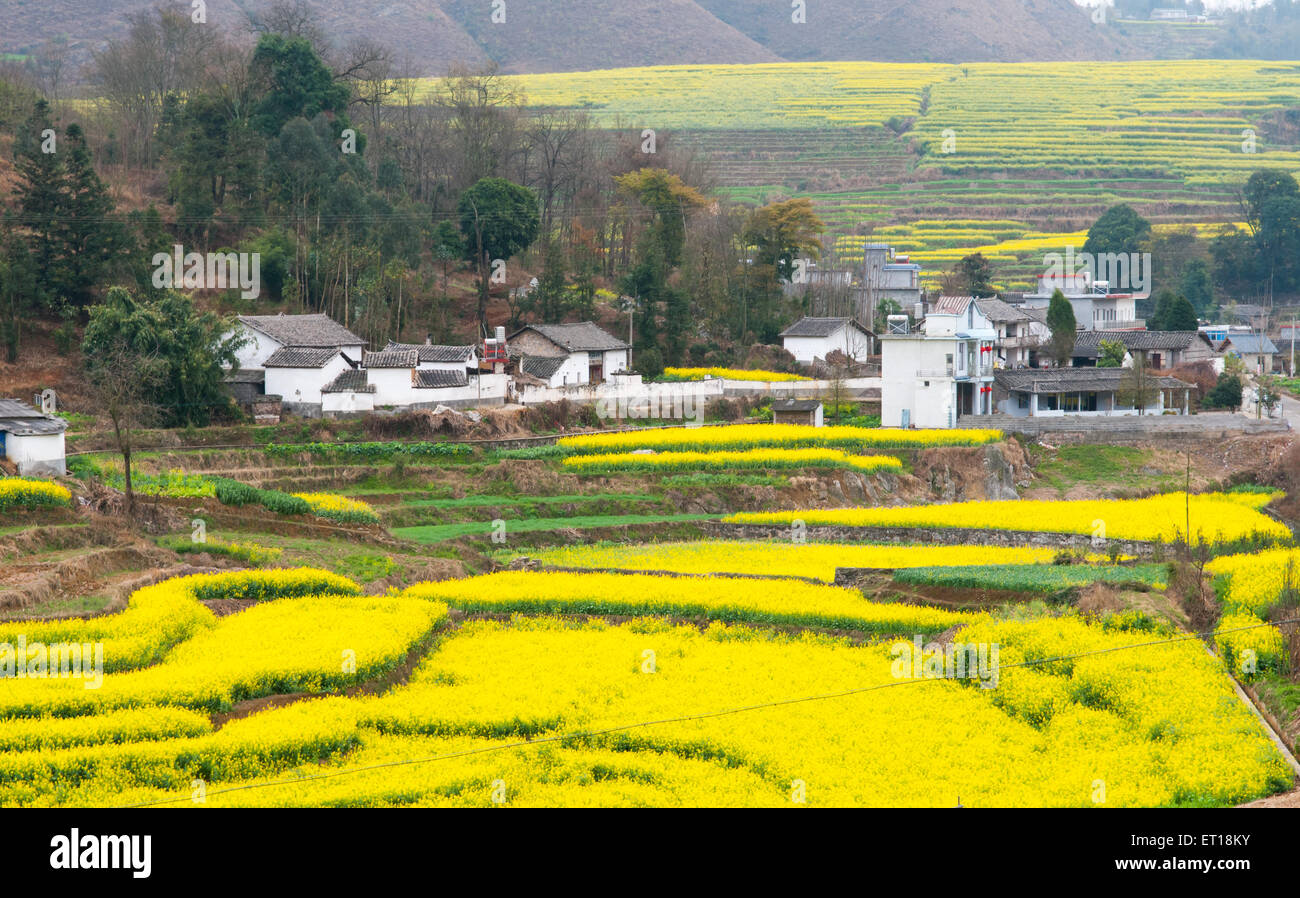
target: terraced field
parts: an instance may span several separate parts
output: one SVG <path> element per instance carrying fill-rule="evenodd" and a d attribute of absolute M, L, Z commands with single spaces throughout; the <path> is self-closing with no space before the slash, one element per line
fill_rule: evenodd
<path fill-rule="evenodd" d="M 1238 220 L 1240 210 L 1233 191 L 1255 169 L 1272 166 L 1300 173 L 1300 141 L 1293 118 L 1300 105 L 1300 63 L 1183 60 L 1158 62 L 901 65 L 882 63 L 813 63 L 746 66 L 690 66 L 525 76 L 520 83 L 532 105 L 585 109 L 606 127 L 663 132 L 661 140 L 683 144 L 708 158 L 720 187 L 740 202 L 762 203 L 797 195 L 812 197 L 827 223 L 839 258 L 848 258 L 864 240 L 888 240 L 934 270 L 976 249 L 995 258 L 1001 278 L 1011 288 L 1028 285 L 1023 257 L 1027 241 L 1045 240 L 1057 252 L 1112 204 L 1128 202 L 1155 223 L 1187 223 L 1212 228 Z M 917 235 L 894 227 L 924 221 L 960 221 L 966 227 L 941 234 L 926 226 Z"/>
<path fill-rule="evenodd" d="M 139 465 L 153 532 L 134 531 L 44 485 L 13 485 L 0 552 L 13 605 L 0 609 L 0 660 L 49 675 L 0 676 L 0 806 L 954 806 L 1218 806 L 1238 804 L 1294 788 L 1289 759 L 1234 691 L 1233 679 L 1284 692 L 1289 654 L 1271 611 L 1297 563 L 1290 530 L 1262 511 L 1280 496 L 1265 490 L 1127 500 L 935 504 L 935 485 L 913 475 L 935 458 L 979 472 L 955 489 L 981 490 L 990 453 L 1016 453 L 998 434 L 825 428 L 817 433 L 756 425 L 570 436 L 551 450 L 427 449 L 416 465 L 390 447 L 203 451 L 178 475 L 178 453 L 145 454 Z M 1218 543 L 1209 569 L 1226 609 L 1208 653 L 1191 631 L 1193 569 L 1174 546 L 1180 512 Z M 910 544 L 808 542 L 797 523 L 871 524 L 892 517 L 936 535 Z M 1095 533 L 1100 519 L 1113 537 L 1167 541 L 1134 548 L 1140 560 L 1097 548 L 1064 550 L 1054 531 Z M 889 470 L 779 464 L 790 450 L 890 457 Z M 973 525 L 1035 531 L 1008 546 L 932 544 Z M 97 667 L 74 674 L 45 665 L 44 645 L 85 645 L 99 651 Z M 765 540 L 720 538 L 730 513 L 791 528 Z M 112 466 L 105 461 L 64 482 L 74 496 L 111 494 Z M 643 449 L 679 455 L 668 472 L 606 464 Z M 774 462 L 737 475 L 709 463 L 733 452 L 767 453 Z M 1255 557 L 1227 555 L 1248 540 L 1280 546 Z M 573 459 L 605 460 L 589 471 Z"/>

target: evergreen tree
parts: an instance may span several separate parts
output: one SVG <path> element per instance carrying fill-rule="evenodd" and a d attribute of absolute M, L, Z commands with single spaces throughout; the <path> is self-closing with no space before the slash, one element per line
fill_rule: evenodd
<path fill-rule="evenodd" d="M 1050 343 L 1051 356 L 1059 367 L 1067 366 L 1071 360 L 1077 337 L 1077 323 L 1072 306 L 1061 290 L 1056 289 L 1050 299 L 1047 315 L 1047 323 L 1051 332 Z"/>

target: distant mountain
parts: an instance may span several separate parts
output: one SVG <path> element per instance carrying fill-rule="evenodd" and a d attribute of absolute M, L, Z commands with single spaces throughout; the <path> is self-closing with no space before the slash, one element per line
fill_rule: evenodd
<path fill-rule="evenodd" d="M 807 23 L 795 24 L 787 0 L 424 0 L 314 0 L 321 26 L 337 44 L 362 35 L 385 43 L 430 75 L 441 74 L 456 62 L 478 65 L 494 59 L 507 72 L 567 71 L 645 65 L 772 62 L 788 60 L 987 61 L 1114 59 L 1122 49 L 1106 27 L 1095 25 L 1072 0 L 807 0 Z M 66 40 L 73 65 L 84 63 L 105 41 L 125 34 L 127 14 L 159 5 L 188 10 L 184 0 L 6 0 L 0 4 L 0 53 L 29 54 L 49 40 Z M 260 0 L 206 0 L 210 26 L 232 34 L 246 30 L 245 8 L 260 8 Z"/>

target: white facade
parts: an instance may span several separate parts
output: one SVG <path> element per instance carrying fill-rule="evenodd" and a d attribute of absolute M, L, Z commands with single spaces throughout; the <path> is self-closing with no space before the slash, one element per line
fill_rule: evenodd
<path fill-rule="evenodd" d="M 952 428 L 962 417 L 993 414 L 993 363 L 995 332 L 971 302 L 962 315 L 933 313 L 926 318 L 924 333 L 882 336 L 882 425 L 886 427 Z"/>
<path fill-rule="evenodd" d="M 326 416 L 333 416 L 355 414 L 362 414 L 373 412 L 375 408 L 375 393 L 367 391 L 349 391 L 323 393 L 322 398 L 322 413 Z"/>
<path fill-rule="evenodd" d="M 816 361 L 826 359 L 829 354 L 836 351 L 842 352 L 850 359 L 858 362 L 865 361 L 871 354 L 871 336 L 858 327 L 846 322 L 833 333 L 824 337 L 802 336 L 783 336 L 783 346 L 802 364 L 811 364 Z"/>
<path fill-rule="evenodd" d="M 374 387 L 373 402 L 375 407 L 393 407 L 413 404 L 414 389 L 413 385 L 414 369 L 406 368 L 367 368 L 366 372 L 369 385 Z"/>
<path fill-rule="evenodd" d="M 16 465 L 20 475 L 63 476 L 66 472 L 65 433 L 17 435 L 0 431 L 0 446 L 3 450 L 4 457 Z"/>
<path fill-rule="evenodd" d="M 266 369 L 265 389 L 266 395 L 280 395 L 287 410 L 293 411 L 295 406 L 322 406 L 322 388 L 329 384 L 344 371 L 352 368 L 341 354 L 336 353 L 322 368 L 288 368 L 272 367 Z"/>

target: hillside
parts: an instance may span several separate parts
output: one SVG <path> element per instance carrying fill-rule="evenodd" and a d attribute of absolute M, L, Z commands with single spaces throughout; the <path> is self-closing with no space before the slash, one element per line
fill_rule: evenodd
<path fill-rule="evenodd" d="M 1108 29 L 1096 26 L 1071 0 L 874 0 L 819 0 L 809 6 L 807 24 L 792 24 L 788 5 L 756 0 L 667 0 L 649 5 L 638 0 L 509 0 L 505 23 L 493 23 L 491 5 L 477 0 L 313 0 L 323 30 L 339 45 L 361 36 L 385 43 L 428 75 L 441 75 L 452 63 L 480 64 L 492 59 L 508 72 L 580 71 L 616 67 L 704 63 L 747 63 L 789 60 L 868 60 L 934 62 L 1104 59 L 1135 55 L 1135 45 L 1120 42 Z M 71 66 L 80 68 L 104 42 L 124 35 L 128 15 L 157 5 L 155 0 L 8 0 L 0 6 L 0 53 L 30 55 L 48 41 L 65 40 Z M 245 11 L 262 8 L 262 0 L 209 0 L 209 25 L 231 36 L 247 31 Z"/>
<path fill-rule="evenodd" d="M 766 0 L 698 0 L 700 5 L 786 59 L 803 61 L 866 60 L 925 62 L 1072 60 L 1114 58 L 1117 48 L 1107 30 L 1091 23 L 1088 14 L 1070 0 L 882 0 L 866 4 L 853 0 L 821 0 L 809 6 L 807 24 L 794 26 L 785 12 L 774 14 Z"/>

